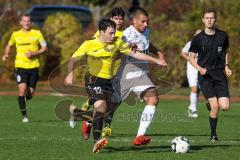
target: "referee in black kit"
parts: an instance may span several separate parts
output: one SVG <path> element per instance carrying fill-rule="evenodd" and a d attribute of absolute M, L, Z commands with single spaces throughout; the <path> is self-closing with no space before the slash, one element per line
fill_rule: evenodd
<path fill-rule="evenodd" d="M 216 12 L 213 8 L 209 8 L 204 10 L 202 20 L 206 28 L 193 38 L 189 52 L 189 60 L 192 65 L 199 71 L 198 81 L 202 92 L 205 97 L 208 101 L 210 105 L 210 114 L 209 119 L 211 131 L 210 141 L 215 143 L 218 139 L 216 132 L 217 123 L 218 117 L 218 112 L 220 108 L 225 111 L 229 110 L 229 93 L 228 84 L 226 76 L 231 76 L 232 72 L 229 67 L 228 58 L 228 54 L 227 50 L 229 45 L 227 33 L 218 29 L 215 27 L 216 17 Z M 198 58 L 197 62 L 194 61 L 197 53 Z"/>

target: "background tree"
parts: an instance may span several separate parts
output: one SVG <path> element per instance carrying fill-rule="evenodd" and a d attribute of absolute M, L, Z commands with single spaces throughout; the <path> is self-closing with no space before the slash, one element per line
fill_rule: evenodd
<path fill-rule="evenodd" d="M 58 72 L 62 75 L 66 75 L 66 71 L 67 67 L 66 65 L 68 61 L 72 55 L 87 37 L 83 34 L 83 30 L 82 27 L 79 23 L 79 22 L 73 15 L 64 13 L 56 13 L 58 14 L 51 15 L 47 18 L 44 24 L 43 29 L 45 37 L 46 37 L 49 48 L 49 52 L 46 56 L 46 61 L 44 69 L 44 75 L 49 75 L 57 66 L 58 68 L 57 72 Z M 81 79 L 83 73 L 85 68 L 81 68 L 83 69 L 76 70 L 75 73 L 76 78 L 74 79 L 78 80 Z"/>
<path fill-rule="evenodd" d="M 169 66 L 168 74 L 163 77 L 173 82 L 177 86 L 181 86 L 186 83 L 185 72 L 185 62 L 179 55 L 179 53 L 186 42 L 191 39 L 195 30 L 204 27 L 201 20 L 203 8 L 210 7 L 216 8 L 218 16 L 217 19 L 217 24 L 218 28 L 227 31 L 229 36 L 230 46 L 229 50 L 230 56 L 230 63 L 233 70 L 233 77 L 229 78 L 230 86 L 240 86 L 240 66 L 240 49 L 239 43 L 240 41 L 240 14 L 238 13 L 240 9 L 240 1 L 232 0 L 193 0 L 139 0 L 140 6 L 145 8 L 149 12 L 151 33 L 151 39 L 155 45 L 165 53 Z M 123 7 L 126 12 L 127 13 L 132 4 L 132 0 L 116 1 L 118 0 L 37 0 L 23 0 L 19 1 L 15 0 L 0 0 L 0 15 L 1 15 L 6 8 L 11 8 L 11 14 L 15 16 L 0 16 L 0 36 L 4 39 L 5 35 L 4 34 L 14 26 L 17 26 L 17 14 L 25 12 L 34 4 L 60 4 L 83 5 L 90 8 L 92 11 L 95 24 L 95 28 L 93 28 L 89 31 L 74 31 L 75 36 L 71 30 L 76 30 L 75 23 L 73 26 L 67 25 L 63 23 L 59 24 L 56 22 L 49 22 L 47 30 L 45 25 L 42 29 L 49 33 L 47 39 L 50 47 L 49 52 L 46 56 L 47 59 L 43 60 L 46 64 L 43 74 L 47 77 L 52 67 L 62 63 L 70 56 L 71 52 L 79 46 L 84 39 L 89 39 L 94 33 L 99 19 L 108 15 L 109 11 L 114 7 Z M 60 34 L 54 30 L 60 26 L 67 30 Z M 67 46 L 62 48 L 59 44 Z M 64 38 L 63 42 L 59 36 Z M 70 41 L 74 39 L 75 44 Z M 4 42 L 1 41 L 1 46 Z"/>

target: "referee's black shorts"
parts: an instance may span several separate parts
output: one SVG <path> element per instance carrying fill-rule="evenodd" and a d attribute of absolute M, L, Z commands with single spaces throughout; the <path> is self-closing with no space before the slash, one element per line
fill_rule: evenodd
<path fill-rule="evenodd" d="M 36 87 L 36 86 L 39 76 L 38 71 L 39 73 L 38 68 L 24 69 L 26 68 L 16 68 L 15 71 L 16 80 L 17 84 L 23 83 L 27 84 L 27 86 L 32 88 L 35 89 Z"/>
<path fill-rule="evenodd" d="M 90 104 L 94 104 L 97 100 L 103 100 L 110 101 L 111 95 L 112 97 L 113 89 L 111 82 L 111 79 L 106 79 L 94 76 L 87 74 L 86 74 L 84 78 L 85 80 L 85 86 L 87 93 L 88 94 L 90 99 L 89 100 Z"/>
<path fill-rule="evenodd" d="M 215 97 L 219 98 L 224 97 L 229 97 L 228 81 L 227 80 L 224 70 L 220 69 L 218 70 L 212 70 L 208 71 L 206 75 L 202 75 L 198 74 L 198 82 L 201 90 L 203 94 L 206 99 Z"/>

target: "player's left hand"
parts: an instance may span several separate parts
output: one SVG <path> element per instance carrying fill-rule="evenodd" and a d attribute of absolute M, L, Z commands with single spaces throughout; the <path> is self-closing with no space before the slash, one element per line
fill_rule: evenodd
<path fill-rule="evenodd" d="M 2 57 L 2 61 L 5 62 L 8 60 L 8 55 L 3 55 Z"/>
<path fill-rule="evenodd" d="M 72 85 L 73 83 L 73 75 L 72 74 L 68 74 L 64 80 L 64 84 L 67 85 Z"/>
<path fill-rule="evenodd" d="M 135 53 L 137 52 L 135 51 L 139 51 L 138 48 L 138 46 L 136 44 L 132 43 L 133 44 L 129 44 L 128 47 L 132 49 L 131 50 Z"/>
<path fill-rule="evenodd" d="M 228 77 L 232 75 L 232 70 L 227 66 L 225 66 L 225 72 Z"/>
<path fill-rule="evenodd" d="M 35 53 L 31 51 L 28 52 L 24 54 L 29 58 L 31 58 L 35 56 Z"/>
<path fill-rule="evenodd" d="M 157 64 L 161 65 L 162 66 L 167 66 L 167 64 L 165 60 L 166 59 L 157 59 Z"/>

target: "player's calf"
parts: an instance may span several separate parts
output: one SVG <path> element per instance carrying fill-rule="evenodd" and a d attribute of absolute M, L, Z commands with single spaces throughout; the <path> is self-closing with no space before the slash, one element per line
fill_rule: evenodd
<path fill-rule="evenodd" d="M 34 90 L 31 90 L 29 87 L 26 92 L 26 96 L 25 94 L 26 100 L 31 100 L 33 98 L 34 94 Z"/>

